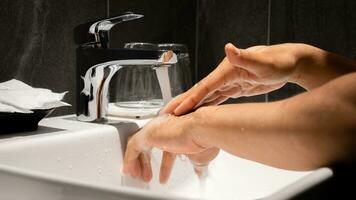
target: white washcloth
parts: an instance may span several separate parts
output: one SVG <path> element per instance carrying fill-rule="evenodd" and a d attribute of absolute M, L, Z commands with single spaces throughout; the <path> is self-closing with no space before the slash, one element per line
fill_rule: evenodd
<path fill-rule="evenodd" d="M 12 80 L 0 83 L 0 112 L 13 112 L 28 113 L 32 113 L 31 109 L 32 110 L 39 109 L 49 109 L 64 106 L 69 106 L 71 105 L 61 101 L 66 93 L 67 92 L 61 93 L 55 93 L 50 90 L 41 88 L 34 88 L 18 80 L 12 79 Z"/>

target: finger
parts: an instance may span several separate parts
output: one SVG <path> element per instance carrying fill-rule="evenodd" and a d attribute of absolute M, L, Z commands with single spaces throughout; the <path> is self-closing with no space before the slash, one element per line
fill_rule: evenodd
<path fill-rule="evenodd" d="M 256 73 L 269 63 L 266 56 L 262 55 L 256 51 L 246 50 L 236 48 L 233 44 L 229 43 L 229 44 L 225 45 L 225 51 L 227 58 L 231 64 L 239 67 L 253 73 Z"/>
<path fill-rule="evenodd" d="M 139 159 L 131 161 L 128 165 L 127 163 L 125 167 L 124 165 L 123 173 L 126 175 L 129 175 L 137 178 L 140 177 L 141 177 L 141 164 L 139 160 L 137 160 Z"/>
<path fill-rule="evenodd" d="M 171 153 L 164 151 L 163 152 L 161 164 L 160 171 L 159 181 L 161 184 L 165 184 L 168 180 L 170 176 L 175 160 L 176 156 L 176 154 Z"/>
<path fill-rule="evenodd" d="M 135 159 L 135 160 L 128 161 L 124 161 L 123 173 L 127 175 L 130 175 L 134 177 L 141 177 L 141 165 L 139 159 Z"/>
<path fill-rule="evenodd" d="M 185 101 L 185 99 L 193 94 L 195 89 L 194 88 L 199 84 L 197 84 L 184 93 L 176 97 L 167 104 L 164 108 L 160 110 L 159 115 L 168 114 L 174 114 L 178 116 L 176 112 L 175 114 L 175 110 L 183 103 L 181 102 Z M 190 106 L 185 106 L 187 107 L 183 109 L 184 111 L 178 114 L 182 115 L 190 111 L 194 106 L 192 105 Z"/>
<path fill-rule="evenodd" d="M 223 91 L 216 91 L 212 96 L 205 100 L 204 101 L 201 105 L 202 106 L 207 106 L 218 105 L 222 103 L 227 100 L 227 99 L 231 97 L 233 98 L 237 98 L 241 96 L 242 96 L 243 92 L 240 88 L 240 87 L 236 86 L 238 87 L 230 88 L 229 90 Z"/>
<path fill-rule="evenodd" d="M 189 91 L 188 92 L 185 99 L 181 102 L 173 112 L 173 114 L 179 116 L 185 114 L 190 111 L 197 107 L 200 102 L 208 95 L 213 91 L 213 89 L 210 84 L 211 83 L 206 83 L 205 81 L 201 81 L 201 82 L 197 84 L 197 86 L 193 88 Z"/>
<path fill-rule="evenodd" d="M 180 104 L 184 99 L 186 94 L 188 93 L 186 92 L 177 96 L 173 99 L 166 105 L 160 110 L 159 115 L 168 114 L 174 113 L 173 112 Z"/>
<path fill-rule="evenodd" d="M 135 160 L 133 165 L 133 169 L 131 174 L 133 177 L 140 178 L 142 175 L 142 168 L 141 164 L 139 160 Z"/>
<path fill-rule="evenodd" d="M 142 151 L 140 146 L 136 139 L 137 135 L 134 135 L 129 141 L 127 145 L 127 147 L 125 153 L 123 167 L 123 173 L 137 177 L 141 176 L 141 168 L 140 163 L 138 159 Z"/>
<path fill-rule="evenodd" d="M 223 69 L 223 65 L 227 65 L 231 64 L 226 60 L 228 59 L 224 59 L 215 70 L 197 84 L 187 92 L 184 99 L 179 105 L 173 112 L 174 114 L 179 116 L 188 112 L 195 108 L 199 107 L 201 103 L 206 97 L 214 92 L 221 87 L 225 86 L 226 82 L 225 73 L 226 73 Z"/>
<path fill-rule="evenodd" d="M 142 170 L 142 177 L 145 182 L 149 182 L 152 178 L 152 171 L 151 164 L 150 159 L 151 161 L 150 154 L 151 153 L 145 152 L 144 152 L 140 154 L 139 158 Z"/>
<path fill-rule="evenodd" d="M 201 104 L 205 104 L 204 103 L 212 101 L 216 99 L 220 96 L 224 95 L 224 92 L 227 92 L 232 90 L 234 86 L 235 88 L 236 86 L 236 91 L 239 91 L 241 87 L 240 86 L 240 85 L 233 84 L 231 85 L 224 86 L 220 88 L 218 89 L 220 90 L 215 91 L 213 94 L 209 95 L 205 98 L 204 99 L 201 103 Z"/>

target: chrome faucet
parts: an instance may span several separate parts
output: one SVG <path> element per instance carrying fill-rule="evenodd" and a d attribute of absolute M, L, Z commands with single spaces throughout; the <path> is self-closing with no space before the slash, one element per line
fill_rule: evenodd
<path fill-rule="evenodd" d="M 97 64 L 91 67 L 87 70 L 85 74 L 82 78 L 84 82 L 84 87 L 80 94 L 85 96 L 79 103 L 85 105 L 81 107 L 85 108 L 77 117 L 78 120 L 88 122 L 105 121 L 105 117 L 107 113 L 108 105 L 108 90 L 111 79 L 121 68 L 126 67 L 130 67 L 130 65 L 137 65 L 150 66 L 154 68 L 162 67 L 166 67 L 177 63 L 177 58 L 176 54 L 171 51 L 158 51 L 157 58 L 153 59 L 137 59 L 116 60 Z"/>
<path fill-rule="evenodd" d="M 108 92 L 111 79 L 121 68 L 126 67 L 141 65 L 144 67 L 150 66 L 154 68 L 162 67 L 166 67 L 177 63 L 177 56 L 173 51 L 153 50 L 140 50 L 118 49 L 113 49 L 109 47 L 109 31 L 116 25 L 125 22 L 141 18 L 144 15 L 128 12 L 121 15 L 114 17 L 98 21 L 92 24 L 89 28 L 89 34 L 94 37 L 95 41 L 91 41 L 80 46 L 77 50 L 77 119 L 81 121 L 92 122 L 101 121 L 105 121 L 109 101 L 108 96 L 109 96 Z"/>

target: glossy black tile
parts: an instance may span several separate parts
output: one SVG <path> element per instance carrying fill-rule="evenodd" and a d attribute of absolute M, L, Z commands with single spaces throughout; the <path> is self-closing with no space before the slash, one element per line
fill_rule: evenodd
<path fill-rule="evenodd" d="M 274 44 L 288 42 L 297 42 L 306 43 L 352 58 L 356 58 L 356 28 L 356 1 L 342 0 L 337 1 L 333 0 L 292 0 L 288 1 L 284 0 L 271 0 L 271 31 L 270 36 L 271 44 Z M 269 94 L 269 100 L 273 101 L 289 97 L 304 91 L 304 90 L 297 86 L 289 84 L 278 91 Z"/>
<path fill-rule="evenodd" d="M 200 80 L 212 71 L 224 56 L 223 46 L 228 42 L 232 42 L 242 48 L 260 44 L 266 44 L 268 35 L 268 0 L 257 1 L 241 0 L 194 0 L 159 0 L 145 1 L 137 0 L 125 1 L 81 0 L 77 1 L 33 0 L 26 1 L 14 0 L 1 0 L 0 5 L 0 30 L 2 34 L 0 41 L 2 45 L 0 49 L 0 81 L 16 78 L 36 87 L 46 87 L 58 92 L 69 90 L 67 101 L 75 106 L 75 50 L 76 46 L 73 36 L 73 29 L 80 24 L 129 11 L 145 14 L 145 19 L 119 25 L 113 29 L 111 40 L 112 47 L 121 47 L 123 43 L 133 41 L 162 42 L 172 42 L 188 44 L 192 63 L 198 63 L 197 68 L 192 64 L 192 73 L 196 80 Z M 287 42 L 302 42 L 311 44 L 352 58 L 356 58 L 356 15 L 356 1 L 342 0 L 338 1 L 328 0 L 271 0 L 271 13 L 270 40 L 271 44 Z M 284 88 L 269 94 L 268 99 L 272 101 L 286 98 L 305 91 L 297 85 L 287 84 Z M 238 102 L 265 101 L 265 95 L 255 97 L 241 98 L 227 102 Z M 73 113 L 75 108 L 68 108 L 58 109 L 56 114 Z"/>
<path fill-rule="evenodd" d="M 281 0 L 272 0 L 271 23 L 271 43 L 294 42 L 301 42 L 311 44 L 327 50 L 335 52 L 349 57 L 356 58 L 356 38 L 354 37 L 356 34 L 356 11 L 356 1 L 342 0 L 337 1 L 331 0 L 293 0 L 289 1 Z"/>
<path fill-rule="evenodd" d="M 296 95 L 302 93 L 306 91 L 305 89 L 295 84 L 289 83 L 288 83 L 282 87 L 278 90 L 268 93 L 268 101 L 273 101 L 285 99 Z"/>
<path fill-rule="evenodd" d="M 211 72 L 225 56 L 224 51 L 224 45 L 229 42 L 231 42 L 242 48 L 246 48 L 252 46 L 262 44 L 266 44 L 267 40 L 268 10 L 268 0 L 255 1 L 243 0 L 199 0 L 199 8 L 198 12 L 199 22 L 198 31 L 199 31 L 198 54 L 198 66 L 197 79 L 200 80 Z M 240 99 L 232 99 L 227 102 L 236 102 L 265 101 L 265 95 L 259 95 L 259 96 L 239 98 Z"/>
<path fill-rule="evenodd" d="M 145 15 L 144 18 L 129 22 L 120 24 L 113 28 L 110 35 L 111 45 L 113 47 L 122 47 L 124 43 L 131 42 L 141 42 L 164 43 L 180 43 L 185 44 L 188 46 L 191 63 L 191 68 L 192 76 L 194 77 L 195 68 L 194 64 L 195 60 L 196 32 L 196 0 L 153 0 L 147 1 L 137 0 L 123 1 L 109 0 L 109 12 L 111 17 L 129 11 Z"/>

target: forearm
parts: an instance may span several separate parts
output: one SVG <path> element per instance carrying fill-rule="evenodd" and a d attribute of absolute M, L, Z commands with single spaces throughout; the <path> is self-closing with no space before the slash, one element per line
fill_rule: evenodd
<path fill-rule="evenodd" d="M 347 58 L 324 50 L 315 47 L 310 45 L 302 44 L 296 44 L 296 55 L 298 58 L 295 71 L 290 81 L 299 85 L 303 87 L 308 90 L 321 86 L 329 81 L 334 79 L 345 74 L 356 71 L 356 61 Z"/>
<path fill-rule="evenodd" d="M 299 170 L 312 169 L 339 161 L 345 161 L 352 154 L 355 143 L 356 121 L 356 97 L 345 98 L 345 95 L 340 93 L 348 91 L 339 91 L 338 87 L 343 87 L 339 80 L 333 82 L 310 92 L 282 101 L 270 103 L 227 105 L 203 108 L 199 110 L 195 117 L 194 124 L 192 129 L 195 135 L 197 141 L 204 145 L 214 146 L 225 150 L 237 156 L 274 166 L 287 169 L 294 169 Z"/>
<path fill-rule="evenodd" d="M 283 111 L 283 106 L 279 103 L 262 103 L 260 104 L 252 104 L 226 105 L 202 109 L 200 115 L 204 115 L 211 113 L 206 119 L 196 120 L 201 122 L 196 122 L 194 130 L 196 140 L 198 144 L 213 146 L 224 150 L 240 157 L 273 166 L 286 169 L 309 169 L 314 167 L 309 165 L 309 159 L 305 156 L 310 156 L 310 154 L 302 152 L 299 146 L 299 142 L 294 134 L 287 130 L 289 129 L 284 121 L 288 121 L 280 116 Z"/>

